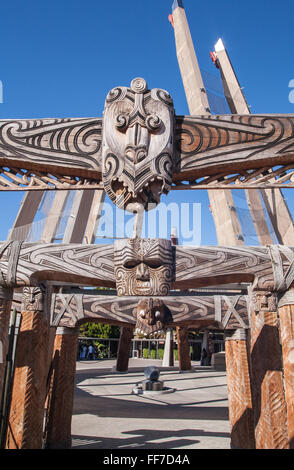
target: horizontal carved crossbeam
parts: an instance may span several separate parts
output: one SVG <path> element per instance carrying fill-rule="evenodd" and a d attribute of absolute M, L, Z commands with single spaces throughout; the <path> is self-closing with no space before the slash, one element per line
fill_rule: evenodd
<path fill-rule="evenodd" d="M 168 327 L 185 325 L 196 326 L 210 326 L 220 329 L 224 329 L 249 328 L 247 309 L 247 296 L 238 295 L 240 296 L 189 296 L 181 297 L 177 296 L 163 297 L 160 299 L 168 311 L 166 321 L 163 321 L 163 326 Z M 96 321 L 124 326 L 128 324 L 136 324 L 138 312 L 138 304 L 143 299 L 138 297 L 131 297 L 121 298 L 114 296 L 70 294 L 54 294 L 51 306 L 51 326 L 61 326 L 74 327 L 84 321 Z M 140 325 L 144 333 L 144 325 L 141 319 Z"/>
<path fill-rule="evenodd" d="M 231 283 L 253 283 L 255 289 L 282 292 L 290 288 L 294 280 L 294 247 L 275 245 L 264 247 L 194 247 L 172 246 L 170 241 L 159 239 L 125 239 L 117 241 L 112 245 L 44 244 L 13 241 L 0 244 L 0 285 L 7 287 L 18 287 L 35 284 L 44 280 L 52 280 L 87 285 L 116 287 L 119 296 L 168 296 L 171 289 L 187 289 Z"/>
<path fill-rule="evenodd" d="M 174 116 L 173 100 L 166 91 L 159 89 L 149 90 L 144 79 L 135 79 L 129 87 L 118 87 L 110 91 L 106 99 L 103 118 L 15 120 L 0 121 L 0 190 L 79 189 L 105 189 L 114 203 L 127 210 L 134 210 L 134 204 L 144 205 L 145 210 L 149 203 L 158 204 L 161 194 L 166 193 L 171 189 L 198 189 L 294 187 L 294 115 L 231 115 L 209 116 Z"/>
<path fill-rule="evenodd" d="M 121 298 L 114 295 L 98 295 L 94 293 L 74 293 L 59 293 L 53 294 L 51 300 L 50 323 L 52 327 L 63 327 L 74 328 L 84 322 L 100 322 L 122 326 L 139 325 L 139 330 L 143 332 L 148 331 L 148 324 L 140 317 L 141 311 L 140 307 L 144 302 L 148 303 L 149 298 L 143 297 L 127 297 Z M 161 297 L 160 299 L 166 311 L 161 327 L 187 326 L 193 328 L 208 327 L 221 330 L 227 329 L 232 330 L 239 328 L 249 329 L 248 309 L 248 295 L 222 295 L 192 294 L 183 296 L 179 295 L 172 295 L 168 297 Z M 26 297 L 26 293 L 14 294 L 14 301 L 13 305 L 18 311 L 22 309 L 21 305 Z M 153 332 L 157 327 L 157 318 L 154 322 Z M 37 301 L 38 291 L 33 303 Z M 33 291 L 30 296 L 30 301 L 34 295 Z"/>

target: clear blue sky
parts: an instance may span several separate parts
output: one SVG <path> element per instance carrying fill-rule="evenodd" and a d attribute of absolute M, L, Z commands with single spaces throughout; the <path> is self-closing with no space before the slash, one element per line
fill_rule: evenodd
<path fill-rule="evenodd" d="M 3 85 L 3 101 L 0 105 L 0 119 L 16 118 L 101 116 L 107 92 L 116 85 L 128 85 L 134 77 L 141 76 L 146 79 L 150 88 L 159 87 L 168 90 L 173 97 L 177 114 L 189 114 L 176 56 L 173 30 L 167 18 L 171 12 L 172 0 L 108 0 L 15 0 L 1 3 L 0 36 L 1 43 L 0 62 L 0 79 Z M 264 0 L 239 2 L 235 0 L 211 1 L 183 0 L 196 50 L 201 67 L 212 73 L 217 73 L 208 56 L 218 38 L 222 37 L 253 113 L 294 113 L 294 105 L 289 102 L 289 81 L 294 78 L 293 53 L 293 41 L 294 7 L 293 0 Z M 169 194 L 169 200 L 191 200 L 202 203 L 202 243 L 215 244 L 216 240 L 206 194 L 202 191 L 183 193 L 177 191 Z M 1 216 L 0 239 L 4 240 L 18 210 L 23 195 L 8 192 L 0 194 Z M 287 191 L 288 203 L 293 209 L 293 198 Z"/>

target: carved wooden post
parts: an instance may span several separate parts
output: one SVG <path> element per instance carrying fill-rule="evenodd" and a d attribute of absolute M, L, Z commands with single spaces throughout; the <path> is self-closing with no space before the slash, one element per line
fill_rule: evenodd
<path fill-rule="evenodd" d="M 45 444 L 46 448 L 57 449 L 71 448 L 71 425 L 74 394 L 74 387 L 79 328 L 74 328 L 58 327 L 56 333 L 53 355 L 54 369 L 54 381 L 52 389 L 52 394 L 50 398 L 50 405 L 49 410 Z"/>
<path fill-rule="evenodd" d="M 123 327 L 120 330 L 120 336 L 118 350 L 118 354 L 116 366 L 116 371 L 121 372 L 127 372 L 128 370 L 128 366 L 131 348 L 133 335 L 133 328 L 129 328 Z"/>
<path fill-rule="evenodd" d="M 229 416 L 231 431 L 231 447 L 239 449 L 255 449 L 254 427 L 252 403 L 248 358 L 247 335 L 247 331 L 242 328 L 226 333 L 225 347 L 227 383 L 228 388 Z"/>
<path fill-rule="evenodd" d="M 13 295 L 13 289 L 7 288 L 0 286 L 0 344 L 2 355 L 3 362 L 0 362 L 0 398 L 2 393 L 5 366 L 5 360 L 7 352 L 8 344 L 9 322 L 10 318 L 12 297 Z"/>
<path fill-rule="evenodd" d="M 9 426 L 6 445 L 8 449 L 38 449 L 42 448 L 44 410 L 46 391 L 47 367 L 47 352 L 48 344 L 49 322 L 44 313 L 43 306 L 43 293 L 40 287 L 25 287 L 23 291 L 22 318 L 16 353 L 14 379 L 9 420 Z"/>
<path fill-rule="evenodd" d="M 282 449 L 289 448 L 288 434 L 287 429 L 287 413 L 284 393 L 283 382 L 281 348 L 279 340 L 278 320 L 275 294 L 271 292 L 259 291 L 253 291 L 251 299 L 251 343 L 250 348 L 251 384 L 256 446 L 257 449 Z"/>
<path fill-rule="evenodd" d="M 290 446 L 292 450 L 294 447 L 294 289 L 289 289 L 279 302 L 280 334 L 283 354 L 284 376 L 284 382 L 286 402 L 287 409 L 288 431 Z"/>
<path fill-rule="evenodd" d="M 191 370 L 191 366 L 190 349 L 189 344 L 188 329 L 185 327 L 176 327 L 177 335 L 178 347 L 179 369 L 180 371 L 184 371 Z"/>

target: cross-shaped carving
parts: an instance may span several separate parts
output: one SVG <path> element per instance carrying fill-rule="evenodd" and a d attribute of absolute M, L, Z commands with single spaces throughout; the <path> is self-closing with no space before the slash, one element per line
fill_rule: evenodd
<path fill-rule="evenodd" d="M 293 187 L 294 137 L 294 115 L 267 115 L 175 116 L 172 99 L 166 91 L 156 88 L 149 90 L 144 78 L 133 79 L 130 87 L 117 87 L 110 91 L 106 98 L 103 118 L 82 118 L 0 121 L 0 190 L 79 189 L 105 189 L 114 203 L 123 208 L 132 211 L 137 210 L 139 206 L 147 210 L 150 204 L 154 207 L 159 201 L 161 194 L 173 189 L 200 188 L 229 188 L 232 184 L 241 187 Z"/>

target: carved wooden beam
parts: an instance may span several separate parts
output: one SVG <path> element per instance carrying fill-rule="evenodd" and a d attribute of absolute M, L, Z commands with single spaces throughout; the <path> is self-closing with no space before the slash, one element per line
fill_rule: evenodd
<path fill-rule="evenodd" d="M 243 282 L 254 283 L 254 288 L 260 290 L 267 290 L 273 292 L 286 291 L 294 281 L 294 247 L 288 247 L 280 245 L 271 245 L 267 247 L 239 247 L 189 247 L 177 246 L 175 260 L 175 280 L 172 284 L 172 288 L 195 288 L 234 282 Z"/>
<path fill-rule="evenodd" d="M 134 325 L 144 333 L 149 334 L 163 328 L 169 327 L 184 326 L 196 327 L 207 326 L 221 330 L 226 329 L 249 328 L 247 309 L 248 296 L 242 295 L 218 295 L 212 296 L 201 295 L 160 297 L 159 299 L 151 299 L 147 297 L 127 297 L 121 298 L 116 296 L 89 294 L 66 294 L 58 293 L 52 295 L 51 310 L 51 326 L 69 327 L 73 328 L 86 321 L 93 321 L 113 324 L 121 326 Z M 143 303 L 150 304 L 150 300 L 160 302 L 165 310 L 164 315 L 161 319 L 160 325 L 157 324 L 157 317 L 153 323 L 154 329 L 150 317 L 142 318 Z"/>
<path fill-rule="evenodd" d="M 48 168 L 48 166 L 58 172 L 66 171 L 70 175 L 90 176 L 93 172 L 100 173 L 99 159 L 101 143 L 101 137 L 102 119 L 96 118 L 68 118 L 64 119 L 11 120 L 6 121 L 0 120 L 0 148 L 1 156 L 0 161 L 3 166 L 15 164 L 18 168 L 23 163 L 23 168 L 35 170 Z"/>
<path fill-rule="evenodd" d="M 167 296 L 171 289 L 185 289 L 240 282 L 253 283 L 253 287 L 259 291 L 284 292 L 290 288 L 294 280 L 294 248 L 280 245 L 273 245 L 266 247 L 192 247 L 172 246 L 170 241 L 161 239 L 125 239 L 116 241 L 114 245 L 44 244 L 13 241 L 0 244 L 0 284 L 4 287 L 19 287 L 38 283 L 43 280 L 51 280 L 90 285 L 116 287 L 119 296 Z"/>
<path fill-rule="evenodd" d="M 112 201 L 120 207 L 131 210 L 139 204 L 147 210 L 149 204 L 158 204 L 161 193 L 166 193 L 171 189 L 181 189 L 261 187 L 294 187 L 294 115 L 232 115 L 210 116 L 175 116 L 171 97 L 166 91 L 156 88 L 149 90 L 144 79 L 133 79 L 130 87 L 117 87 L 110 91 L 106 98 L 103 118 L 49 119 L 0 121 L 0 190 L 81 189 L 105 189 Z"/>
<path fill-rule="evenodd" d="M 224 176 L 237 173 L 242 176 L 241 170 L 263 170 L 254 173 L 254 177 L 260 176 L 265 170 L 278 165 L 287 165 L 293 169 L 294 147 L 294 136 L 293 129 L 294 115 L 225 115 L 223 116 L 207 116 L 177 117 L 175 137 L 176 141 L 176 148 L 179 155 L 177 167 L 173 176 L 173 181 L 189 180 L 206 177 L 217 177 L 224 180 Z M 212 181 L 208 178 L 206 184 Z"/>
<path fill-rule="evenodd" d="M 51 280 L 89 285 L 115 287 L 115 282 L 113 262 L 113 245 L 53 244 L 25 243 L 16 241 L 4 243 L 0 245 L 0 284 L 7 286 L 13 286 L 17 287 L 34 285 L 44 280 Z"/>

